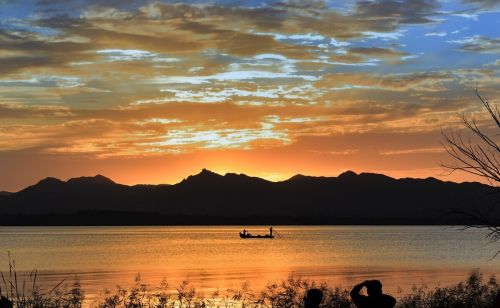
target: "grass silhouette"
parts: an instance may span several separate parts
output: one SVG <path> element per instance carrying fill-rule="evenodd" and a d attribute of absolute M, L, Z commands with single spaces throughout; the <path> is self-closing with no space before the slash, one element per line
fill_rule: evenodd
<path fill-rule="evenodd" d="M 114 291 L 104 290 L 92 303 L 85 303 L 85 306 L 100 308 L 247 308 L 255 307 L 270 308 L 283 308 L 302 307 L 304 295 L 309 288 L 319 288 L 323 293 L 323 300 L 320 307 L 345 308 L 355 307 L 350 301 L 349 290 L 339 287 L 332 287 L 325 283 L 320 283 L 293 277 L 277 282 L 270 282 L 259 292 L 252 291 L 248 283 L 244 282 L 239 289 L 216 290 L 208 294 L 197 290 L 187 281 L 183 281 L 178 285 L 171 288 L 166 280 L 162 280 L 159 285 L 153 287 L 142 282 L 140 275 L 136 275 L 134 284 L 128 289 L 117 286 Z M 473 270 L 465 281 L 451 286 L 430 288 L 424 285 L 420 286 L 414 286 L 409 294 L 405 294 L 399 298 L 396 307 L 415 308 L 487 308 L 499 307 L 500 287 L 494 275 L 485 281 L 482 274 L 477 270 Z M 38 286 L 36 270 L 19 278 L 15 266 L 15 262 L 9 255 L 9 272 L 5 274 L 1 273 L 0 296 L 12 302 L 13 307 L 26 308 L 58 307 L 65 308 L 79 308 L 84 306 L 84 292 L 78 280 L 67 284 L 64 280 L 49 289 L 45 290 Z"/>
<path fill-rule="evenodd" d="M 65 280 L 61 281 L 51 288 L 47 290 L 40 287 L 37 283 L 38 274 L 37 270 L 33 270 L 27 275 L 18 275 L 15 264 L 15 260 L 11 258 L 10 253 L 8 253 L 9 269 L 8 275 L 0 272 L 1 283 L 0 281 L 0 296 L 12 303 L 14 307 L 38 308 L 45 307 L 81 307 L 84 299 L 83 291 L 79 282 L 76 278 L 74 282 L 68 284 L 64 284 Z"/>

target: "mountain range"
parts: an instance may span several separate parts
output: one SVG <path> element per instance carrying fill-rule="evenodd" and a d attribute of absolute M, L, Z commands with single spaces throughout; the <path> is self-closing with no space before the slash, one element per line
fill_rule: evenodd
<path fill-rule="evenodd" d="M 492 220 L 500 220 L 498 208 L 499 197 L 497 188 L 474 182 L 458 183 L 441 181 L 435 178 L 417 179 L 410 178 L 396 179 L 380 174 L 346 172 L 336 177 L 318 177 L 298 175 L 282 182 L 274 182 L 241 174 L 228 173 L 223 176 L 205 169 L 199 173 L 188 177 L 175 185 L 135 185 L 131 186 L 119 184 L 102 175 L 75 178 L 65 181 L 50 177 L 15 193 L 0 192 L 0 225 L 75 225 L 165 224 L 169 225 L 198 224 L 456 224 L 471 223 L 466 216 L 456 212 L 483 212 Z"/>

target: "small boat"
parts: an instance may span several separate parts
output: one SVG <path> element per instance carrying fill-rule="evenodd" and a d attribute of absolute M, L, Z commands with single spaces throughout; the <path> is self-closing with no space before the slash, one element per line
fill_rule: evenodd
<path fill-rule="evenodd" d="M 253 235 L 245 230 L 245 228 L 242 233 L 241 231 L 239 234 L 241 239 L 242 238 L 274 238 L 272 226 L 271 228 L 270 226 L 269 230 L 269 234 L 259 235 Z"/>

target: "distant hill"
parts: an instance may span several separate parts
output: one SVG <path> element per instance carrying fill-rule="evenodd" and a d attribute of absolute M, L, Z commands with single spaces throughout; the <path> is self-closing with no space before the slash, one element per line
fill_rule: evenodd
<path fill-rule="evenodd" d="M 116 183 L 102 175 L 75 178 L 65 181 L 54 178 L 47 178 L 16 193 L 0 193 L 0 214 L 10 219 L 2 219 L 0 224 L 199 224 L 461 224 L 467 222 L 465 216 L 449 214 L 453 210 L 474 210 L 489 211 L 492 205 L 500 199 L 496 189 L 479 183 L 462 183 L 444 182 L 434 178 L 420 179 L 395 179 L 381 174 L 345 172 L 337 177 L 318 177 L 298 175 L 282 182 L 271 182 L 260 178 L 231 173 L 220 175 L 204 169 L 199 174 L 193 175 L 174 185 L 139 185 L 129 186 Z M 498 212 L 488 212 L 489 217 L 499 220 L 500 216 Z"/>

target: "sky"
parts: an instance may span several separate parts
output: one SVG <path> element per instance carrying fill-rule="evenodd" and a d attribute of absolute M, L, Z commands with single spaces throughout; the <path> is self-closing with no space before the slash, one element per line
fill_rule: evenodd
<path fill-rule="evenodd" d="M 382 173 L 394 177 L 433 177 L 453 181 L 478 180 L 460 173 L 450 173 L 440 165 L 451 161 L 442 146 L 442 131 L 461 129 L 458 113 L 476 117 L 483 130 L 491 127 L 474 92 L 475 88 L 493 104 L 500 103 L 500 0 L 465 0 L 297 1 L 209 1 L 79 0 L 0 0 L 0 190 L 17 191 L 48 176 L 64 179 L 86 175 L 103 174 L 120 183 L 175 183 L 205 168 L 221 173 L 243 173 L 275 181 L 284 180 L 296 174 L 335 176 L 347 170 Z"/>

